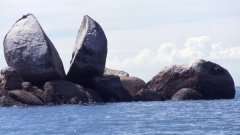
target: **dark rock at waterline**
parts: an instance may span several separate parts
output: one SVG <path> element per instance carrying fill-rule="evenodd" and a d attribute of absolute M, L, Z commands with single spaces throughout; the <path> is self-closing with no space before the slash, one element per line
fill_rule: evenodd
<path fill-rule="evenodd" d="M 63 80 L 56 80 L 54 81 L 46 82 L 43 87 L 44 89 L 44 95 L 47 97 L 43 99 L 48 101 L 46 102 L 52 102 L 55 104 L 69 104 L 73 103 L 77 101 L 79 103 L 88 103 L 88 98 L 84 89 L 82 86 L 76 84 Z"/>
<path fill-rule="evenodd" d="M 85 87 L 92 86 L 91 81 L 92 77 L 96 76 L 100 76 L 103 75 L 103 74 L 105 67 L 107 52 L 107 40 L 104 32 L 100 25 L 95 21 L 87 15 L 83 17 L 83 21 L 80 28 L 72 55 L 72 58 L 70 64 L 70 68 L 67 75 L 67 80 L 81 85 Z"/>
<path fill-rule="evenodd" d="M 20 76 L 13 68 L 8 67 L 1 70 L 1 72 L 0 77 L 1 75 L 0 79 L 1 78 L 0 86 L 0 90 L 10 90 L 21 89 L 21 86 L 23 82 L 22 78 Z"/>
<path fill-rule="evenodd" d="M 166 98 L 162 96 L 159 92 L 150 90 L 151 89 L 142 88 L 144 89 L 139 90 L 135 95 L 133 98 L 134 101 L 165 101 L 166 99 Z"/>
<path fill-rule="evenodd" d="M 120 77 L 120 81 L 121 81 L 123 87 L 133 96 L 135 96 L 137 93 L 139 91 L 144 88 L 144 89 L 148 88 L 147 85 L 142 79 L 135 77 L 127 76 L 129 77 Z"/>
<path fill-rule="evenodd" d="M 0 99 L 0 106 L 3 107 L 18 106 L 28 106 L 16 101 L 8 95 L 4 95 L 6 96 L 1 96 Z"/>
<path fill-rule="evenodd" d="M 86 92 L 86 94 L 88 98 L 88 102 L 91 103 L 100 103 L 104 102 L 104 101 L 100 94 L 95 90 L 88 88 L 84 88 L 84 89 Z"/>
<path fill-rule="evenodd" d="M 4 47 L 4 53 L 7 64 L 18 72 L 21 76 L 24 81 L 28 81 L 35 85 L 41 85 L 45 82 L 51 80 L 58 79 L 62 79 L 65 77 L 65 73 L 62 62 L 57 51 L 54 46 L 45 33 L 36 19 L 32 14 L 25 15 L 15 23 L 6 35 L 3 43 Z"/>
<path fill-rule="evenodd" d="M 201 94 L 204 100 L 205 99 L 229 99 L 234 98 L 235 94 L 235 91 L 234 82 L 231 76 L 228 71 L 219 65 L 209 61 L 201 60 L 196 60 L 191 63 L 184 64 L 180 65 L 175 65 L 168 67 L 167 67 L 162 70 L 148 82 L 148 85 L 150 89 L 160 92 L 164 96 L 168 99 L 171 99 L 174 94 L 179 90 L 182 88 L 190 88 L 195 90 Z"/>
<path fill-rule="evenodd" d="M 111 69 L 107 68 L 105 68 L 104 73 L 104 75 L 116 75 L 120 77 L 126 77 L 130 75 L 128 73 L 124 71 Z"/>
<path fill-rule="evenodd" d="M 63 103 L 62 99 L 58 99 L 58 97 L 56 93 L 55 92 L 54 87 L 50 82 L 46 82 L 43 86 L 42 89 L 45 91 L 37 90 L 36 89 L 36 94 L 37 92 L 39 96 L 40 94 L 45 102 L 45 104 L 50 105 L 59 104 L 63 104 Z"/>
<path fill-rule="evenodd" d="M 192 89 L 188 88 L 183 88 L 181 89 L 174 94 L 171 99 L 172 100 L 198 100 L 202 99 L 202 95 L 198 92 Z"/>
<path fill-rule="evenodd" d="M 119 76 L 110 75 L 108 76 L 100 76 L 94 77 L 93 89 L 97 91 L 103 98 L 104 102 L 125 102 L 132 101 L 132 97 L 129 93 L 121 84 L 121 82 Z"/>
<path fill-rule="evenodd" d="M 104 74 L 105 76 L 110 75 L 112 75 L 119 76 L 123 87 L 133 96 L 135 96 L 137 92 L 143 88 L 148 88 L 146 83 L 141 79 L 137 77 L 129 76 L 129 74 L 128 73 L 124 71 L 111 69 L 107 68 L 105 68 Z"/>
<path fill-rule="evenodd" d="M 21 104 L 33 106 L 44 105 L 43 101 L 33 94 L 33 93 L 25 91 L 26 90 L 13 90 L 8 92 L 8 96 L 9 96 L 16 101 L 21 103 Z"/>

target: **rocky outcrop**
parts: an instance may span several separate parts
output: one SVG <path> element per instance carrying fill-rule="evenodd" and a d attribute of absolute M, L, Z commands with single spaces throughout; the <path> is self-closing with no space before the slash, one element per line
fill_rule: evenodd
<path fill-rule="evenodd" d="M 133 98 L 134 101 L 163 101 L 167 100 L 159 93 L 160 92 L 154 91 L 147 89 L 144 88 L 137 92 Z"/>
<path fill-rule="evenodd" d="M 127 77 L 130 75 L 128 73 L 124 71 L 111 69 L 107 68 L 105 68 L 104 73 L 104 75 L 115 75 L 121 77 Z"/>
<path fill-rule="evenodd" d="M 54 81 L 46 82 L 43 87 L 44 89 L 44 95 L 47 97 L 49 97 L 53 99 L 49 99 L 43 98 L 46 100 L 48 100 L 48 102 L 52 102 L 55 104 L 61 104 L 84 103 L 88 103 L 88 98 L 84 89 L 82 86 L 76 84 L 63 80 L 56 80 Z"/>
<path fill-rule="evenodd" d="M 32 14 L 27 14 L 18 20 L 12 27 L 6 35 L 3 43 L 4 47 L 4 53 L 7 64 L 18 72 L 24 81 L 27 81 L 39 86 L 43 84 L 44 82 L 56 79 L 62 79 L 65 77 L 65 73 L 62 62 L 57 51 L 54 46 L 45 33 L 36 19 Z"/>
<path fill-rule="evenodd" d="M 22 85 L 22 89 L 29 92 L 34 92 L 34 88 L 31 84 L 30 82 L 23 82 Z"/>
<path fill-rule="evenodd" d="M 9 96 L 17 102 L 21 102 L 20 103 L 25 105 L 26 106 L 30 105 L 31 106 L 45 105 L 44 104 L 44 102 L 40 99 L 42 98 L 39 98 L 35 95 L 33 93 L 22 90 L 12 90 L 14 91 L 10 91 L 8 92 L 8 96 Z"/>
<path fill-rule="evenodd" d="M 27 106 L 29 105 L 25 105 L 17 101 L 16 101 L 8 95 L 4 95 L 6 96 L 1 96 L 0 99 L 0 106 L 3 107 L 18 106 Z"/>
<path fill-rule="evenodd" d="M 198 92 L 192 89 L 188 88 L 183 88 L 181 89 L 174 94 L 171 99 L 172 100 L 198 100 L 202 99 L 202 95 Z"/>
<path fill-rule="evenodd" d="M 0 84 L 2 82 L 3 78 L 0 73 Z"/>
<path fill-rule="evenodd" d="M 84 90 L 86 91 L 86 94 L 88 98 L 88 102 L 91 103 L 100 103 L 104 102 L 103 98 L 101 96 L 98 92 L 94 90 L 89 88 L 85 88 Z"/>
<path fill-rule="evenodd" d="M 12 90 L 21 89 L 21 86 L 23 82 L 22 78 L 20 76 L 13 68 L 8 67 L 1 70 L 1 75 L 0 90 Z"/>
<path fill-rule="evenodd" d="M 182 88 L 190 88 L 195 90 L 201 94 L 203 99 L 229 99 L 234 98 L 235 94 L 235 91 L 234 82 L 231 76 L 228 71 L 219 65 L 211 62 L 210 61 L 200 60 L 196 60 L 192 62 L 180 65 L 175 65 L 168 67 L 167 67 L 162 70 L 148 82 L 148 85 L 150 89 L 160 92 L 165 97 L 170 100 L 174 94 L 179 90 Z"/>
<path fill-rule="evenodd" d="M 67 80 L 81 85 L 85 87 L 86 86 L 88 87 L 92 85 L 91 83 L 91 79 L 95 76 L 99 76 L 103 75 L 105 67 L 107 52 L 107 40 L 104 32 L 101 27 L 98 23 L 88 16 L 84 16 L 83 21 L 79 30 L 76 43 L 72 54 L 72 58 L 70 64 L 70 68 L 67 75 Z"/>
<path fill-rule="evenodd" d="M 120 81 L 121 81 L 123 87 L 133 96 L 135 96 L 139 90 L 140 91 L 142 89 L 146 89 L 148 88 L 146 83 L 141 79 L 136 77 L 131 77 L 132 76 L 128 77 L 120 77 Z"/>
<path fill-rule="evenodd" d="M 128 92 L 121 84 L 119 76 L 110 75 L 108 76 L 100 76 L 94 77 L 93 89 L 97 91 L 103 98 L 104 102 L 127 102 L 132 101 L 132 97 Z"/>
<path fill-rule="evenodd" d="M 138 91 L 144 88 L 148 88 L 146 83 L 141 79 L 136 77 L 131 76 L 130 77 L 128 73 L 124 71 L 111 69 L 107 68 L 105 68 L 104 74 L 105 76 L 112 75 L 119 76 L 123 87 L 132 95 L 130 96 L 135 96 Z"/>
<path fill-rule="evenodd" d="M 235 89 L 233 79 L 227 70 L 216 64 L 205 60 L 195 60 L 194 62 L 180 65 L 174 65 L 166 68 L 161 71 L 150 81 L 147 84 L 139 78 L 130 76 L 127 72 L 105 68 L 107 53 L 107 40 L 103 30 L 98 23 L 88 16 L 84 16 L 81 26 L 78 32 L 77 39 L 73 52 L 69 70 L 66 77 L 63 65 L 58 53 L 36 19 L 32 14 L 25 15 L 15 23 L 6 35 L 4 39 L 4 52 L 5 58 L 9 67 L 1 70 L 0 77 L 0 106 L 27 106 L 50 105 L 73 104 L 111 102 L 149 101 L 163 101 L 169 99 L 175 100 L 218 99 L 227 99 L 234 98 L 235 94 Z"/>

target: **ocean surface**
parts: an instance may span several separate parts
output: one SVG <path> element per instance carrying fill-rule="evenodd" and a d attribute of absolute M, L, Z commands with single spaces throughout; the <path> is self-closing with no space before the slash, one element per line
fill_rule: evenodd
<path fill-rule="evenodd" d="M 149 102 L 114 103 L 103 104 L 99 105 L 66 105 L 56 106 L 34 107 L 0 107 L 0 135 L 9 135 L 13 134 L 24 135 L 39 135 L 43 134 L 45 135 L 54 134 L 58 135 L 91 134 L 103 135 L 108 134 L 117 135 L 132 134 L 136 135 L 141 134 L 145 135 L 154 134 L 182 134 L 186 135 L 190 134 L 194 135 L 199 134 L 212 134 L 216 135 L 223 134 L 229 135 L 234 134 L 240 134 L 240 87 L 236 87 L 236 94 L 235 99 L 227 100 L 209 100 L 187 101 L 171 101 Z"/>

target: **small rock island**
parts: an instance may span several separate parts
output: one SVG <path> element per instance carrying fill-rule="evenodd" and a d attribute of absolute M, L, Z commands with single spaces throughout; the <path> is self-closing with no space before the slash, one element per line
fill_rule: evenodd
<path fill-rule="evenodd" d="M 147 83 L 137 77 L 129 76 L 128 72 L 111 69 L 105 67 L 107 54 L 107 39 L 103 30 L 99 24 L 89 16 L 84 16 L 77 37 L 70 64 L 70 68 L 66 75 L 62 61 L 57 51 L 52 43 L 33 14 L 27 14 L 18 20 L 12 27 L 6 35 L 3 42 L 4 54 L 8 67 L 2 69 L 0 75 L 0 106 L 39 106 L 50 105 L 73 104 L 89 104 L 96 103 L 119 102 L 146 101 L 184 100 L 202 100 L 225 99 L 231 99 L 235 97 L 235 91 L 234 82 L 228 71 L 219 65 L 212 62 L 199 59 L 186 64 L 169 66 L 163 69 Z"/>

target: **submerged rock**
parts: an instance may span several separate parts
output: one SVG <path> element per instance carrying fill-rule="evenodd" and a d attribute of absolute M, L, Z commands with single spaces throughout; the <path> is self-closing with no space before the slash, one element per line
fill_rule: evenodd
<path fill-rule="evenodd" d="M 167 67 L 162 70 L 155 76 L 148 83 L 149 88 L 155 91 L 157 91 L 163 94 L 167 99 L 171 99 L 174 94 L 179 90 L 182 88 L 190 88 L 195 90 L 201 94 L 203 99 L 229 99 L 234 98 L 235 94 L 235 91 L 234 82 L 231 76 L 228 71 L 219 65 L 211 62 L 210 61 L 200 60 L 196 60 L 192 62 L 180 65 L 175 65 L 168 67 Z"/>
<path fill-rule="evenodd" d="M 88 16 L 84 16 L 83 21 L 80 28 L 72 55 L 72 58 L 70 64 L 70 68 L 67 75 L 67 80 L 85 86 L 93 85 L 92 84 L 88 84 L 92 77 L 96 76 L 100 76 L 103 75 L 105 67 L 107 52 L 107 40 L 104 32 L 101 27 L 98 23 Z"/>
<path fill-rule="evenodd" d="M 54 46 L 45 33 L 39 23 L 36 19 L 32 14 L 25 15 L 15 23 L 6 35 L 3 43 L 4 47 L 4 53 L 7 64 L 18 72 L 21 76 L 24 81 L 28 81 L 35 85 L 40 85 L 47 81 L 57 79 L 62 79 L 65 77 L 65 73 L 63 65 L 58 53 Z"/>
<path fill-rule="evenodd" d="M 202 95 L 198 92 L 192 89 L 188 88 L 183 88 L 181 89 L 174 94 L 171 99 L 172 100 L 198 100 L 202 99 Z"/>
<path fill-rule="evenodd" d="M 21 86 L 23 82 L 22 78 L 20 76 L 13 68 L 8 67 L 6 68 L 5 68 L 1 70 L 1 74 L 0 75 L 1 75 L 0 90 L 10 90 L 21 89 Z"/>

